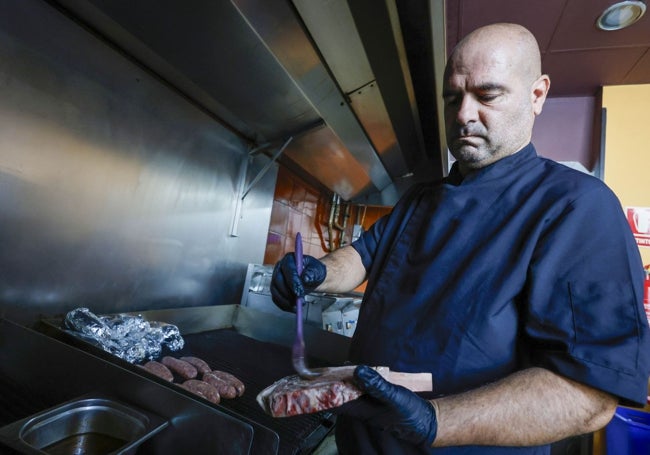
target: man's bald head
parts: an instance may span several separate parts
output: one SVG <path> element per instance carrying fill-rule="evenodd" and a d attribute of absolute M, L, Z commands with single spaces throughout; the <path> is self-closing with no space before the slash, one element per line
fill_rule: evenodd
<path fill-rule="evenodd" d="M 469 54 L 474 55 L 492 53 L 496 51 L 506 53 L 512 68 L 522 72 L 522 76 L 532 81 L 538 78 L 541 74 L 541 57 L 538 44 L 533 34 L 527 29 L 521 25 L 509 23 L 496 23 L 479 28 L 466 35 L 455 47 L 449 59 L 449 64 Z"/>
<path fill-rule="evenodd" d="M 445 118 L 448 148 L 460 163 L 461 172 L 482 168 L 518 151 L 530 142 L 535 115 L 540 114 L 550 85 L 550 79 L 541 73 L 541 61 L 539 48 L 533 35 L 525 28 L 515 24 L 500 23 L 482 27 L 472 32 L 459 42 L 449 58 L 445 72 L 443 92 L 445 103 Z"/>

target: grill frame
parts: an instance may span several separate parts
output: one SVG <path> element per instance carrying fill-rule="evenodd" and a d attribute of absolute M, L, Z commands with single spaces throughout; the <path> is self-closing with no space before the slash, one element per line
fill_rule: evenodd
<path fill-rule="evenodd" d="M 200 401 L 189 399 L 178 391 L 160 384 L 129 369 L 122 368 L 70 343 L 63 342 L 45 334 L 0 318 L 0 383 L 10 385 L 12 394 L 7 398 L 12 406 L 3 417 L 3 423 L 8 424 L 82 396 L 109 396 L 114 399 L 154 413 L 168 420 L 170 425 L 137 448 L 137 453 L 143 455 L 173 455 L 179 453 L 220 453 L 236 455 L 261 454 L 277 454 L 278 438 L 275 433 L 253 422 L 240 419 L 206 405 Z M 23 448 L 12 450 L 15 441 L 0 434 L 0 452 L 24 453 Z"/>
<path fill-rule="evenodd" d="M 243 421 L 254 423 L 258 430 L 254 435 L 267 441 L 257 441 L 258 446 L 273 445 L 272 438 L 265 431 L 259 432 L 260 427 L 278 437 L 277 452 L 265 449 L 264 453 L 276 453 L 280 455 L 300 455 L 312 453 L 333 429 L 337 417 L 327 412 L 279 419 L 268 416 L 256 402 L 256 396 L 264 388 L 279 379 L 294 373 L 291 361 L 291 346 L 295 331 L 293 315 L 279 316 L 235 304 L 145 311 L 136 313 L 149 321 L 162 321 L 177 325 L 186 343 L 182 350 L 174 352 L 164 351 L 161 355 L 182 356 L 194 356 L 204 359 L 211 367 L 232 373 L 245 383 L 246 389 L 244 396 L 231 400 L 224 400 L 217 405 L 201 399 L 175 384 L 171 384 L 140 368 L 110 354 L 62 330 L 62 318 L 42 319 L 39 329 L 48 335 L 70 344 L 119 366 L 135 372 L 187 396 Z M 309 365 L 315 367 L 343 364 L 347 355 L 350 339 L 341 335 L 324 331 L 320 327 L 307 325 L 304 332 Z"/>

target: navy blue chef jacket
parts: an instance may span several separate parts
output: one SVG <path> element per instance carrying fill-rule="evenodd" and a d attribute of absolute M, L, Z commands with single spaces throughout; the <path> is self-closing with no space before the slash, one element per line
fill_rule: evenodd
<path fill-rule="evenodd" d="M 463 179 L 455 164 L 445 180 L 416 186 L 398 202 L 391 213 L 379 220 L 353 244 L 370 275 L 350 353 L 353 364 L 386 365 L 395 371 L 432 373 L 436 396 L 459 393 L 499 379 L 525 367 L 538 366 L 618 396 L 626 403 L 645 403 L 650 365 L 650 333 L 642 305 L 643 270 L 640 255 L 618 199 L 600 180 L 538 156 L 531 143 L 523 149 Z M 549 454 L 550 446 L 519 448 L 487 447 L 461 447 L 438 449 L 415 449 L 343 415 L 337 423 L 337 443 L 342 454 L 401 453 L 488 454 Z M 544 406 L 532 395 L 531 406 Z"/>

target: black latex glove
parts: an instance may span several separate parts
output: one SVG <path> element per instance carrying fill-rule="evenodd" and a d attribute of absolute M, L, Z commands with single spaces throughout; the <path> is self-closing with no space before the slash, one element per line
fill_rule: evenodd
<path fill-rule="evenodd" d="M 389 432 L 395 437 L 416 445 L 431 446 L 437 434 L 437 422 L 435 410 L 432 404 L 404 387 L 387 382 L 376 370 L 364 365 L 359 365 L 354 372 L 354 376 L 357 386 L 367 394 L 347 403 L 333 411 L 337 414 L 343 414 L 357 419 L 369 426 L 376 427 Z"/>
<path fill-rule="evenodd" d="M 295 258 L 294 253 L 288 253 L 275 265 L 272 277 L 271 286 L 271 293 L 274 303 L 281 309 L 285 311 L 295 311 L 296 297 L 302 297 L 316 288 L 325 280 L 326 274 L 326 267 L 322 262 L 312 256 L 306 255 L 303 256 L 303 272 L 299 278 L 296 267 Z"/>

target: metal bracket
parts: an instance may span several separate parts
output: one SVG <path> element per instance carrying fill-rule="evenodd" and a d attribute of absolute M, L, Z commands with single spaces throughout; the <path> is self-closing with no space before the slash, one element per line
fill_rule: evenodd
<path fill-rule="evenodd" d="M 292 140 L 293 136 L 287 139 L 284 143 L 274 154 L 271 159 L 258 173 L 247 186 L 246 183 L 249 165 L 253 156 L 260 150 L 270 146 L 266 144 L 255 148 L 249 152 L 247 157 L 243 160 L 239 171 L 237 196 L 235 210 L 230 232 L 230 237 L 237 237 L 239 222 L 241 218 L 241 213 L 244 200 L 256 183 L 267 173 L 270 168 L 277 160 Z"/>

